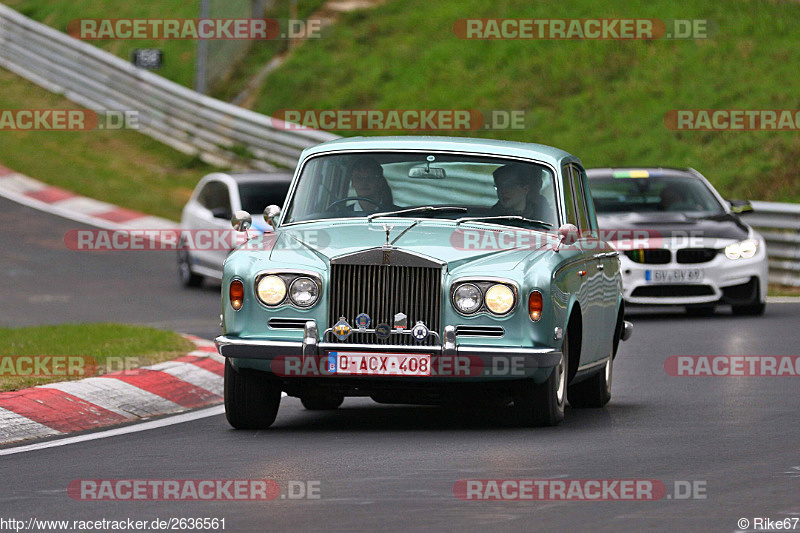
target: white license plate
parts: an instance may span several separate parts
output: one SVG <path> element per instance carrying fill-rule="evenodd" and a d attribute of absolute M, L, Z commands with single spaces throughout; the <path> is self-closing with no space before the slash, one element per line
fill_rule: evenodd
<path fill-rule="evenodd" d="M 431 376 L 431 354 L 397 354 L 350 352 L 328 352 L 328 370 L 331 374 L 344 375 L 374 375 L 405 376 Z"/>
<path fill-rule="evenodd" d="M 690 283 L 702 281 L 704 277 L 704 269 L 668 269 L 666 270 L 646 270 L 645 274 L 645 278 L 648 283 Z"/>

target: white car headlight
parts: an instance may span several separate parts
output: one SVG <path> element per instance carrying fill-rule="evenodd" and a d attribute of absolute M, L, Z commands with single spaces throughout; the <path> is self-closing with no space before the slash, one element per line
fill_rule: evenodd
<path fill-rule="evenodd" d="M 508 313 L 514 306 L 515 299 L 513 291 L 507 286 L 503 284 L 495 284 L 486 291 L 485 299 L 487 308 L 492 312 L 496 314 L 501 315 Z"/>
<path fill-rule="evenodd" d="M 752 258 L 756 254 L 758 246 L 758 241 L 751 239 L 746 239 L 746 240 L 726 246 L 725 250 L 725 254 L 728 259 L 735 260 L 741 258 Z"/>
<path fill-rule="evenodd" d="M 482 297 L 481 292 L 478 287 L 470 283 L 461 284 L 454 292 L 453 297 L 453 302 L 455 306 L 461 313 L 468 314 L 476 311 L 480 308 L 482 301 Z"/>
<path fill-rule="evenodd" d="M 283 301 L 286 295 L 287 289 L 285 282 L 279 277 L 275 275 L 266 275 L 258 282 L 257 289 L 257 293 L 260 300 L 268 305 L 278 305 Z"/>
<path fill-rule="evenodd" d="M 297 277 L 291 284 L 289 291 L 289 295 L 293 303 L 300 307 L 308 307 L 313 305 L 319 297 L 319 287 L 311 278 L 305 277 Z"/>

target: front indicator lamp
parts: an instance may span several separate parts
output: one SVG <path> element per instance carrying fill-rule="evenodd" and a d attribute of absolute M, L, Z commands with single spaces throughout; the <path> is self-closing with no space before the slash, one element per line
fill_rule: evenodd
<path fill-rule="evenodd" d="M 233 309 L 237 311 L 241 309 L 243 305 L 244 293 L 244 288 L 243 283 L 239 280 L 233 280 L 230 285 L 229 290 L 230 304 Z"/>
<path fill-rule="evenodd" d="M 538 322 L 541 318 L 543 309 L 543 299 L 542 294 L 538 291 L 533 291 L 530 293 L 528 305 L 529 311 L 529 315 L 530 319 L 534 322 Z"/>

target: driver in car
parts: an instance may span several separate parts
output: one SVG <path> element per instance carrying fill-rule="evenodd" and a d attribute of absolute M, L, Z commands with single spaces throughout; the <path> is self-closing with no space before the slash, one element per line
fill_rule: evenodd
<path fill-rule="evenodd" d="M 366 199 L 357 201 L 362 211 L 372 212 L 380 210 L 395 210 L 399 208 L 393 204 L 393 194 L 383 174 L 383 169 L 377 161 L 371 158 L 361 158 L 356 161 L 351 169 L 351 181 L 357 196 Z"/>
<path fill-rule="evenodd" d="M 554 209 L 540 191 L 542 186 L 542 171 L 531 165 L 519 163 L 514 163 L 499 167 L 492 173 L 499 201 L 491 208 L 491 215 L 518 215 L 527 218 L 549 222 L 553 221 Z"/>

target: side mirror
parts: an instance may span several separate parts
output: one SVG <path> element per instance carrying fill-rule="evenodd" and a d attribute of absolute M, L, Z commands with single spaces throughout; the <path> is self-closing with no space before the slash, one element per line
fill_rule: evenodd
<path fill-rule="evenodd" d="M 264 211 L 264 217 L 267 222 L 271 225 L 273 229 L 277 229 L 277 224 L 281 214 L 281 208 L 278 206 L 273 204 L 266 207 Z"/>
<path fill-rule="evenodd" d="M 241 232 L 247 231 L 252 225 L 252 218 L 248 211 L 240 210 L 235 212 L 231 220 L 231 223 L 234 230 Z"/>
<path fill-rule="evenodd" d="M 573 224 L 566 223 L 559 227 L 558 231 L 560 235 L 560 245 L 566 245 L 568 246 L 574 244 L 578 239 L 578 235 L 579 229 Z"/>
<path fill-rule="evenodd" d="M 751 204 L 748 200 L 734 200 L 728 200 L 732 212 L 738 214 L 744 214 L 748 213 L 753 212 L 753 208 Z"/>
<path fill-rule="evenodd" d="M 231 214 L 229 210 L 223 207 L 219 207 L 211 210 L 211 213 L 214 218 L 227 219 L 231 218 Z"/>

